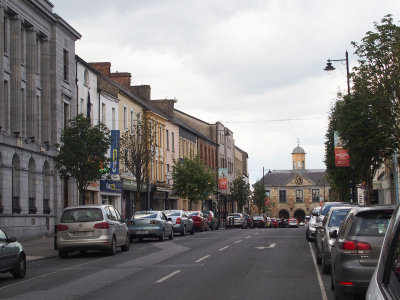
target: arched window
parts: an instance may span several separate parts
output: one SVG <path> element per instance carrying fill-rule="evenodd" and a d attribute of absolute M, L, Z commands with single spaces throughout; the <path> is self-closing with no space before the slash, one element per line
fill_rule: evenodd
<path fill-rule="evenodd" d="M 43 177 L 44 175 L 43 182 L 43 213 L 46 214 L 50 214 L 51 209 L 50 206 L 50 179 L 51 177 L 49 164 L 46 160 L 44 163 L 43 170 Z"/>
<path fill-rule="evenodd" d="M 29 162 L 28 177 L 28 187 L 29 207 L 29 214 L 36 214 L 37 209 L 36 208 L 36 181 L 35 170 L 36 172 L 35 162 L 33 158 L 31 158 Z"/>
<path fill-rule="evenodd" d="M 20 214 L 22 209 L 20 203 L 20 160 L 18 155 L 14 154 L 12 161 L 12 213 L 19 214 Z"/>
<path fill-rule="evenodd" d="M 87 69 L 85 69 L 84 72 L 84 85 L 89 86 L 89 73 Z"/>

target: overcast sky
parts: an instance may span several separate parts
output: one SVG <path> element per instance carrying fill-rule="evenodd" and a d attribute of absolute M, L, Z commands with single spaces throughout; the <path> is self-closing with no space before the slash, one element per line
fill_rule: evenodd
<path fill-rule="evenodd" d="M 262 177 L 262 169 L 281 170 L 291 169 L 291 152 L 297 145 L 297 139 L 306 152 L 306 169 L 324 169 L 324 143 L 329 111 L 338 90 L 347 91 L 345 63 L 338 62 L 333 65 L 337 68 L 331 75 L 323 71 L 327 59 L 344 59 L 346 49 L 349 53 L 350 68 L 356 65 L 357 57 L 353 56 L 351 41 L 360 42 L 368 30 L 373 30 L 373 22 L 378 22 L 387 14 L 391 13 L 398 26 L 400 18 L 400 0 L 337 0 L 333 1 L 319 0 L 155 0 L 50 0 L 54 5 L 54 10 L 83 36 L 76 44 L 76 53 L 87 62 L 111 61 L 111 71 L 128 72 L 132 73 L 132 85 L 151 84 L 152 99 L 177 98 L 176 108 L 210 123 L 221 121 L 234 133 L 235 144 L 248 153 L 250 182 L 254 182 Z"/>

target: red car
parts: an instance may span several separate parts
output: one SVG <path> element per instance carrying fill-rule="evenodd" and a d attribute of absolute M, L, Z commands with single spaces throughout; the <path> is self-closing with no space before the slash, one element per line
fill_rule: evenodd
<path fill-rule="evenodd" d="M 273 228 L 277 228 L 278 226 L 278 220 L 275 218 L 273 218 L 271 219 L 272 225 Z"/>
<path fill-rule="evenodd" d="M 193 222 L 194 225 L 197 230 L 200 231 L 208 230 L 208 222 L 207 217 L 206 219 L 201 211 L 187 211 L 188 216 L 191 218 L 192 218 Z"/>

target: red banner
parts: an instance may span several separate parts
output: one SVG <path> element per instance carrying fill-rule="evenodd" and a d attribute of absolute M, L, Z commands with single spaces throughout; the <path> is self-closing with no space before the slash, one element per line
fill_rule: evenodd
<path fill-rule="evenodd" d="M 350 157 L 346 149 L 340 148 L 335 148 L 335 167 L 349 167 L 350 165 Z"/>
<path fill-rule="evenodd" d="M 227 190 L 227 178 L 219 178 L 219 189 L 222 190 Z"/>

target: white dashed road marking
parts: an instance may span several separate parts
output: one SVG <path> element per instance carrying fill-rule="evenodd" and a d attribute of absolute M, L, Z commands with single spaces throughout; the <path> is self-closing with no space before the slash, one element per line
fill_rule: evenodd
<path fill-rule="evenodd" d="M 205 259 L 211 256 L 209 255 L 207 255 L 195 261 L 195 262 L 199 263 L 197 262 L 200 262 Z"/>
<path fill-rule="evenodd" d="M 157 283 L 161 283 L 177 274 L 181 272 L 181 270 L 178 270 L 162 278 L 155 282 Z"/>
<path fill-rule="evenodd" d="M 235 242 L 235 244 L 239 243 L 243 240 L 239 240 Z"/>
<path fill-rule="evenodd" d="M 225 247 L 224 247 L 218 250 L 218 251 L 222 251 L 230 247 L 231 246 L 227 246 Z"/>

